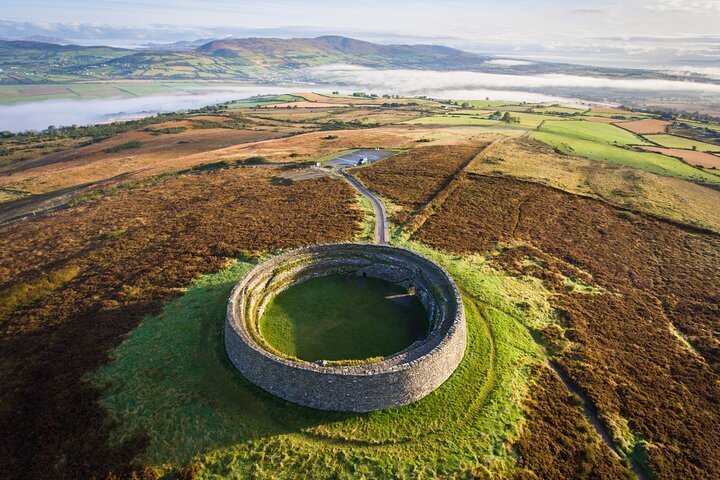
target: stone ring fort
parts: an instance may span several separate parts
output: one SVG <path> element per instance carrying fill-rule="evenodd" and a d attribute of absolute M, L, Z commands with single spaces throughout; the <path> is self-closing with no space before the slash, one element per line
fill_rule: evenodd
<path fill-rule="evenodd" d="M 250 382 L 279 397 L 298 404 L 324 410 L 366 412 L 409 404 L 426 396 L 448 379 L 463 358 L 466 345 L 466 322 L 460 294 L 448 273 L 433 261 L 406 249 L 384 245 L 346 243 L 313 246 L 278 255 L 252 268 L 236 285 L 229 298 L 225 328 L 225 346 L 231 362 Z M 286 356 L 272 348 L 259 333 L 258 322 L 266 306 L 279 292 L 313 278 L 332 274 L 353 275 L 379 278 L 412 290 L 422 303 L 429 317 L 428 335 L 403 350 L 374 362 L 307 362 Z"/>

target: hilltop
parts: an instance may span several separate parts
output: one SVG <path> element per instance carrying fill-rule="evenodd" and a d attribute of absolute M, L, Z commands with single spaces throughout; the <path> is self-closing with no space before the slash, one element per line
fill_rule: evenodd
<path fill-rule="evenodd" d="M 100 46 L 61 45 L 27 40 L 0 41 L 0 83 L 20 83 L 65 82 L 105 79 L 188 79 L 199 80 L 260 79 L 271 80 L 280 78 L 298 79 L 307 74 L 303 69 L 330 64 L 345 64 L 385 69 L 405 69 L 484 72 L 490 73 L 525 74 L 557 73 L 628 78 L 680 78 L 653 71 L 603 68 L 554 63 L 532 62 L 498 62 L 492 57 L 437 45 L 383 45 L 341 36 L 321 36 L 316 38 L 251 38 L 212 40 L 197 47 L 197 42 L 189 42 L 180 47 L 176 44 L 156 46 L 141 50 Z"/>

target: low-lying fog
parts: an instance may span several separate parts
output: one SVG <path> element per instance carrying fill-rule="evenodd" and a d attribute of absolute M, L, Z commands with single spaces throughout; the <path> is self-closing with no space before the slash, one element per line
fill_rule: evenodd
<path fill-rule="evenodd" d="M 336 90 L 346 93 L 361 91 L 371 93 L 467 100 L 479 100 L 487 98 L 498 100 L 579 104 L 582 100 L 631 102 L 637 99 L 659 97 L 682 97 L 694 99 L 699 103 L 720 99 L 720 84 L 661 79 L 638 79 L 587 77 L 561 74 L 523 75 L 406 70 L 380 70 L 348 65 L 329 65 L 312 69 L 307 72 L 307 78 L 323 83 L 322 87 L 318 85 L 252 86 L 210 86 L 174 95 L 153 95 L 125 98 L 48 100 L 0 106 L 0 131 L 42 130 L 50 126 L 83 125 L 150 116 L 158 113 L 185 110 L 245 98 L 256 95 L 290 93 L 294 91 L 311 91 L 325 93 Z"/>
<path fill-rule="evenodd" d="M 293 91 L 312 89 L 308 86 L 302 87 L 297 86 L 222 86 L 203 89 L 191 90 L 186 93 L 156 95 L 122 98 L 45 100 L 7 105 L 0 105 L 0 131 L 18 132 L 28 130 L 41 130 L 51 126 L 85 125 L 146 117 L 162 112 L 172 112 L 198 108 L 257 95 L 289 93 Z M 329 92 L 328 88 L 319 89 Z"/>
<path fill-rule="evenodd" d="M 683 93 L 716 95 L 720 94 L 720 84 L 706 83 L 678 80 L 656 79 L 603 78 L 599 77 L 559 74 L 515 75 L 457 71 L 380 70 L 350 65 L 328 65 L 312 69 L 312 76 L 319 80 L 331 82 L 347 82 L 367 88 L 395 94 L 439 96 L 444 91 L 502 90 L 543 91 L 552 95 L 549 91 L 570 90 L 587 93 L 601 94 L 605 91 L 616 91 L 635 92 L 639 95 L 647 93 L 664 94 Z"/>

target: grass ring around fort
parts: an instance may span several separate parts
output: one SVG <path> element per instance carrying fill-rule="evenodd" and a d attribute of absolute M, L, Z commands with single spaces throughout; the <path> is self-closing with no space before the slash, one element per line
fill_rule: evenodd
<path fill-rule="evenodd" d="M 466 331 L 465 316 L 459 291 L 446 271 L 431 260 L 405 249 L 383 245 L 345 243 L 312 246 L 281 254 L 255 266 L 237 283 L 229 298 L 225 328 L 225 347 L 231 363 L 252 383 L 281 398 L 301 405 L 324 410 L 366 412 L 405 405 L 425 397 L 448 379 L 463 358 L 466 345 Z M 309 280 L 330 275 L 368 277 L 383 280 L 412 291 L 422 303 L 428 318 L 427 335 L 400 351 L 378 358 L 331 361 L 304 361 L 277 350 L 260 333 L 260 320 L 266 308 L 278 294 Z"/>

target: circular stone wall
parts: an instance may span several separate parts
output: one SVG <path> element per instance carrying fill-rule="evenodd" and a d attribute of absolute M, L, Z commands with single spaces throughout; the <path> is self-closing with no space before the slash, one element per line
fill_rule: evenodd
<path fill-rule="evenodd" d="M 298 404 L 325 410 L 365 412 L 409 404 L 427 395 L 441 385 L 454 371 L 462 359 L 466 344 L 466 329 L 463 305 L 455 284 L 444 269 L 430 260 L 406 249 L 382 245 L 364 244 L 332 244 L 303 248 L 274 257 L 252 268 L 234 288 L 229 299 L 225 329 L 225 346 L 231 362 L 252 383 L 279 397 Z M 373 363 L 306 362 L 287 357 L 273 349 L 259 334 L 258 321 L 270 300 L 281 291 L 309 279 L 330 274 L 339 274 L 375 277 L 413 289 L 423 304 L 429 316 L 429 331 L 426 338 L 399 352 Z"/>

